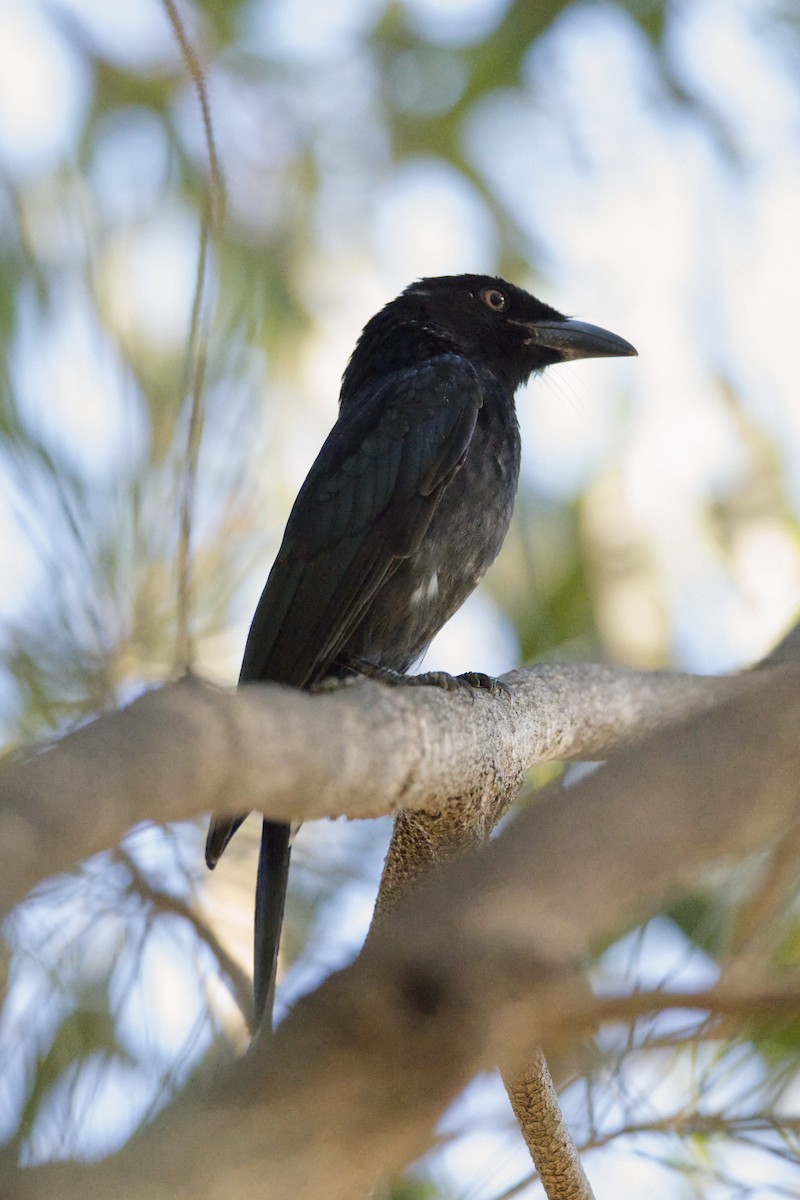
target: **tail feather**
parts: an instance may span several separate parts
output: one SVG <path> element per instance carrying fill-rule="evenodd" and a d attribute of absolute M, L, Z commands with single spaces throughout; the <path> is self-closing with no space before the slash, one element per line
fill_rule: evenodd
<path fill-rule="evenodd" d="M 205 849 L 205 860 L 209 869 L 214 869 L 228 844 L 243 822 L 248 814 L 244 814 L 233 818 L 212 816 L 209 826 Z"/>
<path fill-rule="evenodd" d="M 271 1030 L 279 945 L 286 897 L 291 846 L 291 825 L 264 819 L 263 823 L 256 889 L 254 967 L 255 1027 L 268 1035 Z"/>

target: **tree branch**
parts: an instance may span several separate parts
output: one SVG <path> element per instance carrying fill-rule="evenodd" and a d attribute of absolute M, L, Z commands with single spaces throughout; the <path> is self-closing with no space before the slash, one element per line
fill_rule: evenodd
<path fill-rule="evenodd" d="M 357 961 L 296 1005 L 270 1043 L 257 1043 L 247 1057 L 223 1073 L 214 1091 L 179 1102 L 144 1135 L 114 1158 L 92 1166 L 47 1167 L 0 1177 L 0 1192 L 20 1198 L 126 1195 L 129 1200 L 234 1200 L 241 1195 L 298 1200 L 353 1200 L 427 1148 L 441 1113 L 474 1073 L 496 1062 L 512 1068 L 540 1046 L 577 1044 L 588 1016 L 574 1000 L 575 965 L 596 940 L 641 919 L 714 860 L 763 848 L 798 819 L 800 671 L 790 667 L 756 673 L 740 696 L 648 739 L 569 789 L 532 805 L 482 852 L 450 864 L 387 916 Z"/>
<path fill-rule="evenodd" d="M 192 679 L 147 692 L 125 710 L 101 716 L 46 750 L 7 761 L 0 769 L 0 917 L 41 879 L 66 869 L 80 859 L 116 844 L 127 830 L 139 822 L 189 819 L 209 810 L 232 813 L 257 809 L 279 820 L 305 820 L 328 816 L 369 817 L 406 810 L 442 811 L 468 794 L 515 793 L 528 766 L 544 760 L 598 758 L 667 724 L 683 713 L 701 710 L 754 685 L 755 675 L 724 679 L 566 664 L 537 667 L 507 675 L 511 697 L 453 695 L 434 688 L 390 688 L 369 681 L 318 696 L 275 685 L 249 686 L 235 694 Z"/>
<path fill-rule="evenodd" d="M 538 1051 L 533 1056 L 524 1072 L 506 1076 L 505 1082 L 511 1104 L 548 1200 L 593 1200 L 594 1194 L 584 1171 L 580 1157 L 564 1118 L 547 1063 L 542 1052 Z"/>

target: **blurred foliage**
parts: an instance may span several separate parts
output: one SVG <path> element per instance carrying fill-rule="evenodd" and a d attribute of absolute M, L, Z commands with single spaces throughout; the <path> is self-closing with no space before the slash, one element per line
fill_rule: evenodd
<path fill-rule="evenodd" d="M 647 66 L 641 106 L 665 129 L 686 121 L 743 184 L 751 153 L 728 104 L 681 68 L 676 48 L 690 6 L 647 0 L 599 4 L 521 0 L 451 7 L 380 0 L 345 7 L 326 44 L 299 4 L 220 0 L 185 8 L 187 28 L 204 64 L 227 193 L 226 217 L 214 232 L 202 439 L 193 531 L 192 622 L 200 669 L 228 682 L 235 677 L 238 646 L 297 483 L 332 417 L 336 380 L 354 334 L 394 281 L 389 234 L 374 216 L 405 169 L 426 164 L 462 189 L 486 234 L 485 265 L 531 285 L 555 275 L 558 253 L 493 168 L 476 153 L 470 131 L 492 103 L 542 101 L 561 146 L 590 178 L 597 163 L 573 112 L 588 113 L 601 97 L 570 95 L 560 51 L 584 22 L 603 19 L 627 30 Z M 149 44 L 116 45 L 91 7 L 54 2 L 41 10 L 71 56 L 86 92 L 67 145 L 35 169 L 4 167 L 0 245 L 0 498 L 11 547 L 21 550 L 19 599 L 3 607 L 0 717 L 6 748 L 56 733 L 175 671 L 177 507 L 184 482 L 192 294 L 208 180 L 208 159 L 197 100 L 165 18 Z M 241 837 L 213 885 L 200 896 L 195 829 L 132 836 L 129 862 L 97 860 L 32 898 L 9 923 L 9 991 L 0 1036 L 25 1052 L 8 1073 L 0 1109 L 0 1133 L 29 1157 L 92 1151 L 110 1140 L 92 1097 L 92 1081 L 124 1068 L 137 1084 L 119 1140 L 169 1095 L 212 1044 L 237 1036 L 235 962 L 221 964 L 229 982 L 217 987 L 211 965 L 229 943 L 247 949 L 252 835 Z M 619 402 L 607 461 L 584 485 L 559 493 L 526 474 L 512 533 L 485 590 L 527 661 L 543 655 L 617 658 L 647 666 L 668 665 L 675 647 L 668 567 L 628 514 L 621 431 L 635 429 L 636 415 Z M 791 1100 L 797 1065 L 797 1030 L 764 1029 L 738 1042 L 716 1038 L 705 1017 L 643 1020 L 599 1040 L 594 1067 L 565 1091 L 568 1114 L 588 1147 L 628 1134 L 633 1149 L 649 1131 L 674 1142 L 660 1156 L 692 1188 L 725 1181 L 727 1146 L 739 1144 L 796 1162 Z M 800 540 L 781 436 L 742 399 L 742 380 L 710 361 L 706 378 L 733 426 L 744 465 L 697 500 L 697 519 L 706 549 L 728 582 L 756 532 L 772 535 L 777 556 Z M 334 864 L 325 834 L 299 850 L 285 953 L 309 977 L 331 964 L 318 947 L 348 900 L 375 885 L 382 838 L 357 832 Z M 648 942 L 654 927 L 707 972 L 726 948 L 742 893 L 728 876 L 699 886 L 635 938 L 623 982 L 636 987 L 659 954 Z M 202 1013 L 176 1034 L 168 1055 L 154 1032 L 166 1009 L 144 1007 L 134 1038 L 122 996 L 145 991 L 147 955 L 165 937 L 202 1000 Z M 761 5 L 752 38 L 795 66 L 800 22 L 794 5 Z M 800 924 L 793 911 L 766 958 L 793 969 Z M 439 1185 L 419 1179 L 396 1185 L 393 1200 L 445 1196 Z M 618 979 L 619 945 L 597 958 L 600 979 Z M 49 1122 L 59 1105 L 77 1109 L 56 1140 Z M 652 1103 L 646 1081 L 656 1073 L 665 1095 Z"/>

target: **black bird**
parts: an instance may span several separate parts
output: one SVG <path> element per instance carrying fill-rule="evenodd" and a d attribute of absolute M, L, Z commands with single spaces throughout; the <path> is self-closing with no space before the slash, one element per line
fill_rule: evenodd
<path fill-rule="evenodd" d="M 405 673 L 471 592 L 500 551 L 512 514 L 519 472 L 520 440 L 513 394 L 535 371 L 571 359 L 636 354 L 631 344 L 605 330 L 570 319 L 501 278 L 462 274 L 416 281 L 367 323 L 343 375 L 337 420 L 299 492 L 250 629 L 239 681 L 272 681 L 308 688 L 331 675 Z M 290 826 L 264 820 L 256 892 L 255 941 L 255 1009 L 257 1025 L 271 1023 L 275 975 L 289 864 Z M 212 869 L 244 818 L 212 817 L 205 859 Z M 467 682 L 487 683 L 487 678 L 468 674 Z"/>

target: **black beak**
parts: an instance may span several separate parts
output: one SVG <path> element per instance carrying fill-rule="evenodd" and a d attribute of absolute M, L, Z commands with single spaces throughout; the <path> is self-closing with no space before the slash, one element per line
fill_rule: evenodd
<path fill-rule="evenodd" d="M 549 349 L 557 353 L 561 361 L 598 357 L 637 356 L 637 350 L 624 339 L 602 328 L 576 320 L 566 319 L 562 321 L 549 321 L 524 323 L 529 332 L 527 344 Z"/>

